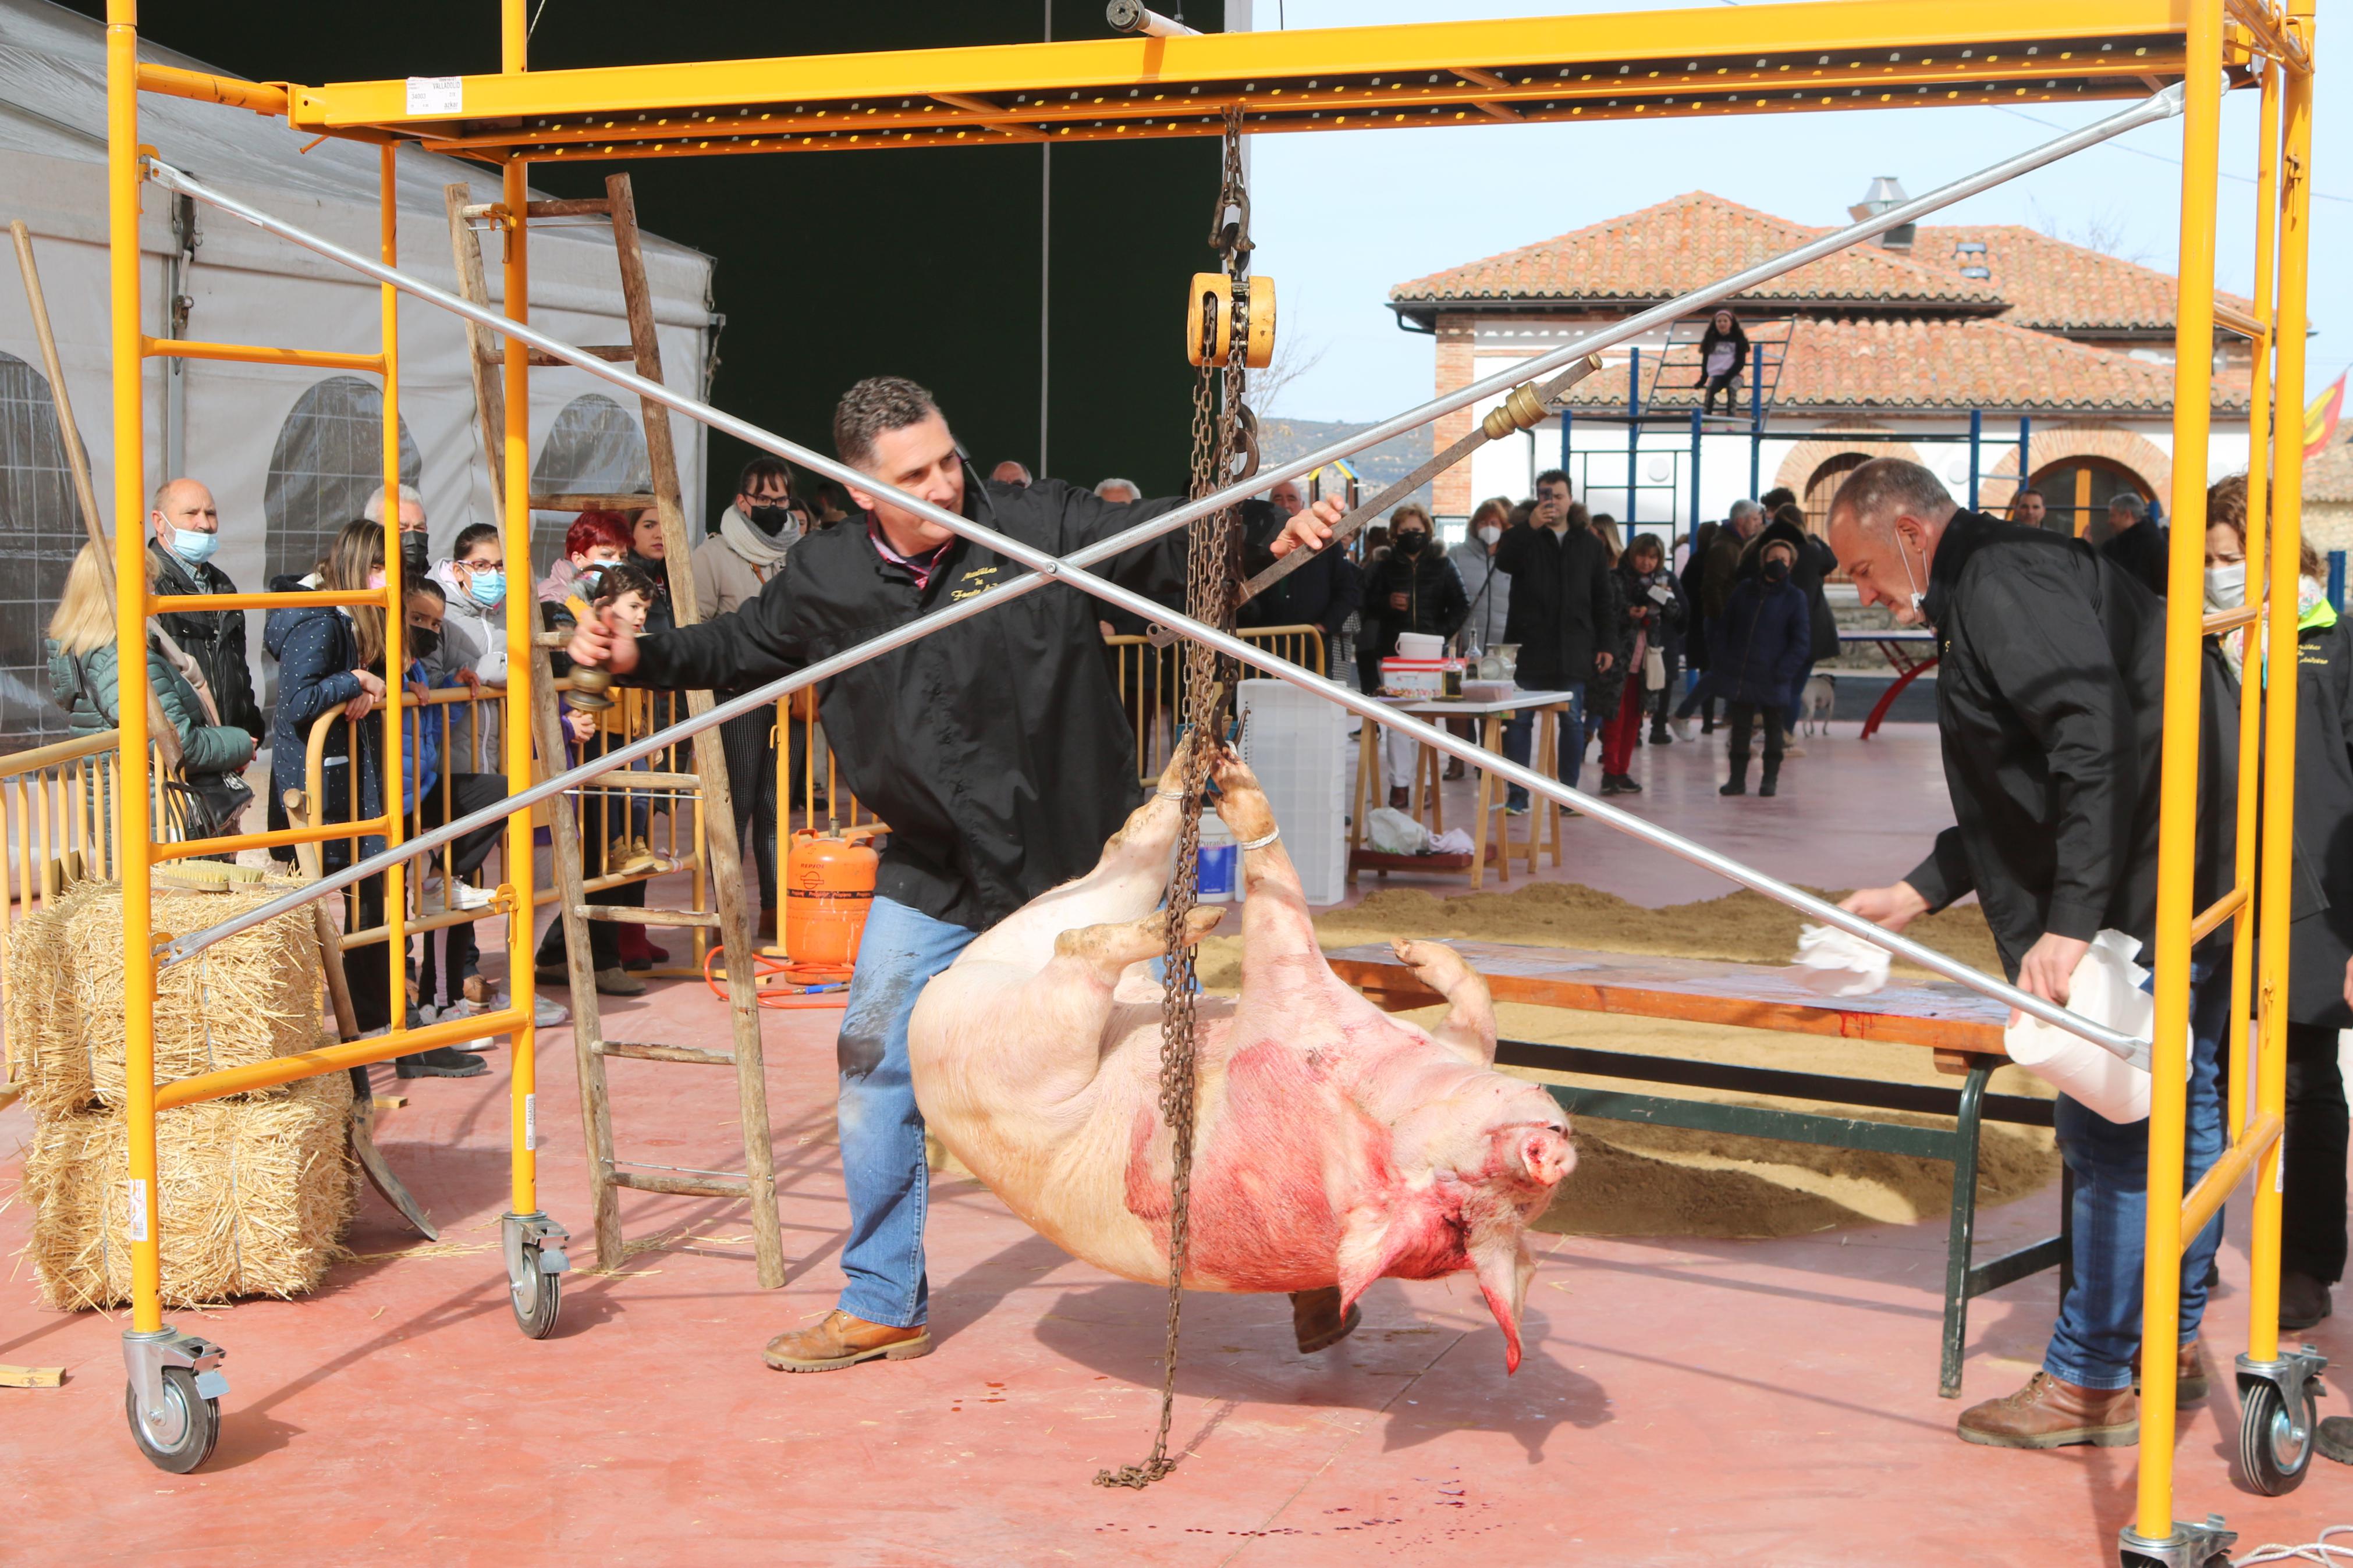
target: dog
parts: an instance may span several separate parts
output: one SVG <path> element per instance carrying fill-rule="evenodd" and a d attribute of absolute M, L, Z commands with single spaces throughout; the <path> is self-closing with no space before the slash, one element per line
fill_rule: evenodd
<path fill-rule="evenodd" d="M 1809 678 L 1802 690 L 1800 708 L 1800 728 L 1803 735 L 1828 734 L 1828 726 L 1835 707 L 1835 676 L 1826 673 L 1817 673 Z"/>

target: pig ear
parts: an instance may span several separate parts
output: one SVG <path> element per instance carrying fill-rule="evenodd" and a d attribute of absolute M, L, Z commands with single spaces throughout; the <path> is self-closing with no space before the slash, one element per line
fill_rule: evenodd
<path fill-rule="evenodd" d="M 1523 1355 L 1519 1325 L 1526 1286 L 1533 1273 L 1533 1260 L 1524 1242 L 1516 1234 L 1507 1238 L 1498 1237 L 1473 1250 L 1473 1262 L 1480 1289 L 1504 1334 L 1507 1374 L 1515 1372 Z"/>
<path fill-rule="evenodd" d="M 1342 1297 L 1340 1310 L 1345 1313 L 1359 1296 L 1411 1247 L 1415 1235 L 1410 1225 L 1399 1223 L 1392 1209 L 1359 1206 L 1351 1212 L 1338 1248 L 1338 1285 Z"/>

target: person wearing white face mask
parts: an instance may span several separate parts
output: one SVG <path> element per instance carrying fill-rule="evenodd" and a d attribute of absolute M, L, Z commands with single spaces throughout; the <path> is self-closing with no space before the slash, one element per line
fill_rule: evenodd
<path fill-rule="evenodd" d="M 233 594 L 236 584 L 211 561 L 220 543 L 218 510 L 208 488 L 193 479 L 180 478 L 163 484 L 154 494 L 149 520 L 153 536 L 148 549 L 158 596 L 187 596 Z M 245 730 L 259 744 L 269 731 L 254 694 L 251 671 L 247 660 L 247 617 L 242 611 L 177 610 L 155 617 L 166 635 L 194 659 L 208 685 L 224 724 Z"/>
<path fill-rule="evenodd" d="M 1975 890 L 2007 973 L 2023 991 L 2065 1005 L 2076 966 L 2099 931 L 2116 930 L 2149 947 L 2155 933 L 2160 734 L 2165 681 L 2164 605 L 2121 564 L 2077 539 L 1961 510 L 1929 469 L 1892 457 L 1857 467 L 1831 506 L 1830 542 L 1865 605 L 1885 605 L 1900 624 L 1933 626 L 1938 657 L 1936 708 L 1944 769 L 1957 822 L 1902 881 L 1851 894 L 1841 907 L 1895 930 Z M 2060 1151 L 2073 1176 L 2073 1270 L 2043 1363 L 2021 1390 L 1966 1409 L 1957 1434 L 1971 1444 L 2032 1449 L 2135 1442 L 2148 1150 L 2147 1121 L 2117 1124 L 2063 1093 L 2053 1117 Z M 2191 951 L 2189 1011 L 2193 1047 L 2186 1099 L 2183 1180 L 2190 1186 L 2220 1158 L 2224 1143 L 2221 1058 L 2230 1024 L 2231 951 L 2227 928 Z M 2201 666 L 2200 781 L 2192 899 L 2202 909 L 2230 885 L 2235 772 L 2221 759 L 2237 734 L 2236 687 L 2219 658 Z M 2147 1351 L 2173 1356 L 2184 1401 L 2203 1399 L 2208 1373 L 2197 1342 L 2221 1229 L 2218 1216 L 2182 1249 L 2178 1336 Z"/>
<path fill-rule="evenodd" d="M 2282 1201 L 2278 1322 L 2284 1331 L 2301 1332 L 2332 1313 L 2331 1292 L 2347 1264 L 2348 1113 L 2338 1050 L 2338 1032 L 2353 1026 L 2353 997 L 2348 997 L 2348 963 L 2353 963 L 2353 929 L 2344 912 L 2353 906 L 2353 627 L 2327 599 L 2320 559 L 2307 542 L 2302 548 L 2297 587 L 2296 685 L 2293 882 L 2286 1002 L 2285 1133 L 2280 1176 Z M 2206 600 L 2212 610 L 2236 609 L 2246 602 L 2246 479 L 2239 474 L 2213 485 L 2208 499 Z M 2248 683 L 2269 683 L 2270 658 L 2245 657 L 2249 631 L 2223 634 L 2223 653 Z"/>

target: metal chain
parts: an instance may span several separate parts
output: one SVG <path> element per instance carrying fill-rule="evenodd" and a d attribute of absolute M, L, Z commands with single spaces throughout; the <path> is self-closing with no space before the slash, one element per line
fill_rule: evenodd
<path fill-rule="evenodd" d="M 1168 1299 L 1160 1413 L 1151 1452 L 1143 1462 L 1099 1472 L 1094 1484 L 1141 1489 L 1170 1473 L 1176 1461 L 1167 1453 L 1179 1342 L 1183 1279 L 1189 1244 L 1189 1191 L 1195 1137 L 1197 1073 L 1195 948 L 1184 941 L 1187 921 L 1197 902 L 1199 828 L 1214 742 L 1224 731 L 1239 668 L 1231 659 L 1190 641 L 1184 650 L 1180 714 L 1192 743 L 1185 749 L 1181 821 L 1174 872 L 1166 900 L 1159 1107 L 1171 1141 Z M 1228 476 L 1246 374 L 1240 335 L 1236 333 L 1223 373 L 1222 407 L 1212 395 L 1218 368 L 1205 362 L 1198 371 L 1194 396 L 1191 497 L 1197 500 L 1219 489 Z M 1220 629 L 1230 629 L 1240 595 L 1239 516 L 1230 507 L 1196 523 L 1188 532 L 1187 614 Z M 1248 267 L 1247 219 L 1229 228 L 1225 216 L 1229 206 L 1248 212 L 1240 152 L 1240 111 L 1229 109 L 1225 125 L 1223 176 L 1211 242 L 1222 251 L 1230 274 Z"/>

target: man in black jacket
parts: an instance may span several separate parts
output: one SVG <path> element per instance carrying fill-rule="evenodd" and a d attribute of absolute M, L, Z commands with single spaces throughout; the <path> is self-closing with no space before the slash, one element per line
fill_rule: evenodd
<path fill-rule="evenodd" d="M 2164 660 L 2162 603 L 2082 541 L 1959 510 L 1927 468 L 1884 458 L 1858 467 L 1832 503 L 1831 540 L 1865 604 L 1884 604 L 1901 624 L 1931 624 L 1936 632 L 1938 721 L 1947 784 L 1957 822 L 1902 882 L 1853 893 L 1842 906 L 1895 930 L 1975 890 L 2007 970 L 2022 990 L 2064 1005 L 2077 964 L 2102 929 L 2154 941 Z M 2115 1124 L 2063 1094 L 2055 1116 L 2061 1150 L 2073 1176 L 2073 1273 L 2042 1368 L 2021 1392 L 1966 1410 L 1957 1429 L 1968 1442 L 2012 1447 L 2131 1444 L 2138 1432 L 2133 1378 L 2139 1341 L 2147 1123 Z M 2193 1185 L 2222 1149 L 2219 1058 L 2230 989 L 2227 949 L 2220 963 L 2193 963 L 2186 1180 Z M 2221 1225 L 2218 1217 L 2183 1251 L 2179 1365 L 2184 1399 L 2203 1398 L 2204 1371 L 2195 1343 Z M 2201 790 L 2200 848 L 2211 857 L 2232 812 L 2227 791 Z M 2201 728 L 2235 732 L 2235 721 L 2210 702 Z"/>
<path fill-rule="evenodd" d="M 851 1215 L 839 1308 L 818 1326 L 780 1335 L 767 1346 L 767 1363 L 785 1371 L 828 1371 L 878 1358 L 906 1359 L 929 1352 L 923 1237 L 927 1177 L 923 1122 L 912 1091 L 905 1030 L 920 990 L 979 933 L 1045 890 L 1088 871 L 1140 796 L 1130 732 L 1103 659 L 1094 598 L 1050 586 L 865 662 L 826 682 L 819 714 L 850 790 L 891 826 L 839 1037 L 839 1131 Z M 571 656 L 656 689 L 737 690 L 763 684 L 1025 573 L 1018 563 L 853 487 L 865 517 L 803 539 L 755 599 L 710 621 L 638 640 L 609 624 L 584 623 L 571 643 Z M 876 376 L 845 393 L 834 419 L 834 443 L 844 463 L 901 489 L 1060 557 L 1177 506 L 1173 500 L 1115 506 L 1055 479 L 1012 487 L 972 475 L 930 394 L 907 380 Z M 1176 595 L 1185 581 L 1186 537 L 1181 530 L 1094 569 L 1140 593 Z M 1324 543 L 1343 508 L 1336 495 L 1288 522 L 1268 506 L 1244 509 L 1251 541 L 1278 553 Z"/>
<path fill-rule="evenodd" d="M 1557 776 L 1574 788 L 1578 780 L 1584 744 L 1583 699 L 1587 680 L 1611 667 L 1616 613 L 1609 559 L 1603 544 L 1585 525 L 1581 512 L 1573 517 L 1569 480 L 1556 468 L 1538 476 L 1535 509 L 1526 528 L 1506 530 L 1498 545 L 1493 566 L 1514 579 L 1505 640 L 1519 645 L 1514 680 L 1525 690 L 1565 690 L 1574 694 L 1559 723 Z M 1523 712 L 1506 723 L 1503 740 L 1505 757 L 1525 765 L 1532 752 L 1533 713 Z M 1507 792 L 1506 810 L 1514 816 L 1527 812 L 1527 793 L 1514 784 Z"/>
<path fill-rule="evenodd" d="M 209 562 L 219 543 L 219 517 L 209 489 L 193 479 L 171 479 L 157 489 L 152 504 L 150 556 L 158 596 L 224 595 L 237 592 L 232 579 Z M 268 728 L 255 699 L 246 652 L 247 624 L 244 611 L 174 611 L 156 617 L 165 633 L 195 660 L 209 686 L 222 723 L 245 729 L 259 743 L 267 739 Z"/>
<path fill-rule="evenodd" d="M 1340 668 L 1345 653 L 1339 646 L 1339 632 L 1351 615 L 1358 611 L 1365 593 L 1362 576 L 1343 550 L 1322 552 L 1240 607 L 1237 624 L 1247 626 L 1315 625 L 1324 632 L 1327 672 Z M 1267 500 L 1288 519 L 1307 509 L 1296 481 L 1286 480 L 1269 490 Z"/>
<path fill-rule="evenodd" d="M 2166 531 L 2158 525 L 2148 521 L 2147 504 L 2137 495 L 2127 492 L 2113 497 L 2107 510 L 2109 535 L 2100 547 L 2101 552 L 2162 599 L 2168 593 L 2168 542 Z"/>

